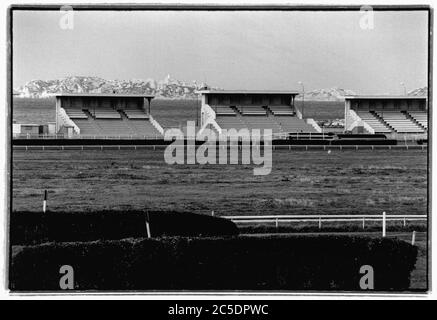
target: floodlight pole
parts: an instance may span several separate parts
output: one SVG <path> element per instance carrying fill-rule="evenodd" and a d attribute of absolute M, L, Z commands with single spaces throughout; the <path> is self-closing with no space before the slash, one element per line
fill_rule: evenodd
<path fill-rule="evenodd" d="M 150 218 L 148 210 L 146 213 L 146 226 L 147 238 L 151 238 L 150 223 Z"/>
<path fill-rule="evenodd" d="M 405 84 L 402 82 L 400 84 L 403 88 L 405 97 L 407 95 L 406 88 Z"/>
<path fill-rule="evenodd" d="M 196 110 L 196 126 L 198 129 L 199 125 L 199 108 L 200 100 L 199 102 L 199 97 L 198 95 Z"/>
<path fill-rule="evenodd" d="M 304 119 L 304 115 L 305 101 L 305 88 L 303 82 L 299 81 L 298 83 L 302 86 L 302 109 L 301 116 L 302 114 L 302 119 Z"/>

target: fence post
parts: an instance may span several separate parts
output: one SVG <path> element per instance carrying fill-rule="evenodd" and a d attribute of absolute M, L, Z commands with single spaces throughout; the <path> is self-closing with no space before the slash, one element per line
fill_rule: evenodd
<path fill-rule="evenodd" d="M 322 224 L 322 220 L 320 216 L 319 218 L 319 229 L 321 229 Z"/>
<path fill-rule="evenodd" d="M 363 215 L 362 228 L 363 229 L 365 229 L 365 218 Z"/>
<path fill-rule="evenodd" d="M 275 224 L 276 230 L 278 227 L 279 223 L 278 222 L 278 218 L 276 218 L 275 220 Z"/>
<path fill-rule="evenodd" d="M 47 205 L 47 197 L 48 193 L 47 190 L 44 190 L 44 194 L 43 207 L 43 213 L 46 213 Z"/>
<path fill-rule="evenodd" d="M 151 238 L 151 235 L 149 222 L 150 218 L 149 216 L 149 212 L 147 212 L 146 215 L 146 224 L 147 238 Z"/>
<path fill-rule="evenodd" d="M 386 213 L 384 210 L 382 220 L 382 237 L 386 237 Z"/>
<path fill-rule="evenodd" d="M 415 245 L 416 231 L 413 231 L 412 236 L 411 244 L 414 245 Z"/>
<path fill-rule="evenodd" d="M 406 227 L 406 219 L 404 216 L 403 222 L 403 226 Z"/>

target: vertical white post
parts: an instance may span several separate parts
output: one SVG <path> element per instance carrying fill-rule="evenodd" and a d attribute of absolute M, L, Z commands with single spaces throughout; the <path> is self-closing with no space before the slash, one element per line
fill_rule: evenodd
<path fill-rule="evenodd" d="M 413 231 L 412 236 L 411 244 L 414 245 L 415 245 L 416 231 Z"/>
<path fill-rule="evenodd" d="M 384 210 L 382 220 L 382 237 L 386 237 L 386 213 Z"/>
<path fill-rule="evenodd" d="M 279 224 L 278 221 L 278 220 L 276 217 L 275 222 L 275 226 L 277 230 Z"/>
<path fill-rule="evenodd" d="M 149 219 L 149 214 L 147 211 L 146 220 L 146 224 L 147 238 L 151 238 L 151 235 L 149 222 L 150 218 Z"/>
<path fill-rule="evenodd" d="M 45 190 L 44 193 L 43 208 L 43 213 L 46 213 L 47 205 L 47 190 Z"/>
<path fill-rule="evenodd" d="M 365 229 L 365 217 L 363 217 L 362 224 L 362 228 Z"/>
<path fill-rule="evenodd" d="M 406 227 L 406 219 L 404 216 L 403 222 L 403 226 Z"/>
<path fill-rule="evenodd" d="M 322 221 L 320 216 L 319 219 L 319 229 L 321 229 Z"/>
<path fill-rule="evenodd" d="M 214 210 L 212 210 L 211 215 L 212 216 L 214 217 Z"/>

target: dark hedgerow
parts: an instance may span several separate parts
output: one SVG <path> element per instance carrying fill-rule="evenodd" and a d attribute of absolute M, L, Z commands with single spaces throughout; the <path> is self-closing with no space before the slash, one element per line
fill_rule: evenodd
<path fill-rule="evenodd" d="M 362 265 L 371 265 L 374 270 L 374 289 L 378 291 L 400 291 L 409 289 L 409 278 L 415 264 L 418 249 L 405 242 L 395 239 L 323 235 L 294 235 L 292 236 L 278 236 L 203 238 L 173 237 L 150 239 L 127 239 L 123 240 L 67 243 L 49 243 L 32 246 L 14 246 L 10 276 L 10 290 L 59 290 L 59 270 L 62 265 L 71 265 L 74 270 L 75 289 L 80 290 L 294 290 L 316 290 L 361 291 L 359 281 L 362 276 L 359 272 Z"/>
<path fill-rule="evenodd" d="M 97 211 L 95 212 L 48 212 L 44 214 L 35 212 L 13 212 L 11 216 L 10 233 L 10 240 L 12 245 L 23 244 L 35 244 L 54 241 L 59 242 L 106 240 L 117 240 L 125 238 L 147 237 L 146 224 L 147 213 L 143 211 Z M 238 235 L 238 230 L 234 223 L 225 219 L 204 215 L 182 212 L 148 212 L 152 237 L 165 236 L 217 236 Z"/>

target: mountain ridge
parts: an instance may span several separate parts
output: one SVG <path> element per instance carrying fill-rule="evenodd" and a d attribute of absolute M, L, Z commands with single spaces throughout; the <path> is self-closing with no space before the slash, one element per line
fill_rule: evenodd
<path fill-rule="evenodd" d="M 24 85 L 14 89 L 14 93 L 19 97 L 24 98 L 47 98 L 59 93 L 101 93 L 144 94 L 155 95 L 156 98 L 175 99 L 197 99 L 196 91 L 206 86 L 196 81 L 186 82 L 174 79 L 169 75 L 164 79 L 159 81 L 149 78 L 144 80 L 140 79 L 122 80 L 107 80 L 100 77 L 88 76 L 73 76 L 51 80 L 31 80 Z M 356 95 L 354 91 L 337 87 L 307 91 L 304 95 L 306 101 L 344 101 L 345 95 Z M 421 87 L 410 91 L 407 95 L 418 96 L 427 95 L 427 87 Z M 222 90 L 221 88 L 215 87 L 209 89 Z M 297 99 L 302 99 L 301 93 L 297 97 Z"/>

